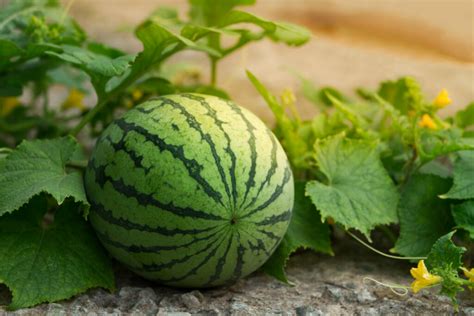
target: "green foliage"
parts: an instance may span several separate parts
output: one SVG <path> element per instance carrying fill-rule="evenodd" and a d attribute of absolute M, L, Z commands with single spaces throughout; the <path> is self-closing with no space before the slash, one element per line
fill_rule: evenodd
<path fill-rule="evenodd" d="M 111 265 L 89 224 L 82 218 L 79 212 L 80 206 L 68 199 L 59 207 L 43 194 L 34 198 L 18 212 L 0 217 L 0 280 L 11 289 L 13 298 L 9 308 L 14 309 L 23 308 L 45 302 L 51 302 L 69 298 L 90 288 L 97 287 L 103 287 L 110 290 L 114 289 L 114 278 Z"/>
<path fill-rule="evenodd" d="M 443 95 L 431 103 L 424 98 L 420 86 L 415 79 L 407 77 L 381 83 L 375 92 L 365 88 L 358 88 L 357 93 L 360 99 L 349 97 L 332 87 L 318 87 L 302 78 L 302 94 L 321 111 L 308 120 L 301 119 L 294 103 L 274 97 L 255 76 L 248 72 L 249 79 L 268 104 L 276 119 L 275 131 L 287 153 L 297 180 L 306 182 L 306 192 L 323 218 L 345 229 L 357 229 L 369 239 L 371 232 L 378 229 L 394 242 L 393 251 L 412 259 L 430 253 L 428 261 L 442 279 L 442 292 L 454 300 L 457 293 L 472 283 L 458 277 L 459 262 L 463 251 L 451 243 L 450 238 L 455 228 L 466 230 L 469 234 L 457 233 L 457 239 L 469 244 L 474 223 L 472 212 L 472 197 L 474 156 L 473 135 L 468 128 L 472 120 L 472 105 L 446 120 L 439 118 L 437 111 L 447 103 L 447 96 Z M 293 248 L 283 243 L 281 248 L 265 266 L 265 270 L 285 282 L 284 269 L 287 257 Z M 399 231 L 390 226 L 382 226 L 399 222 Z M 448 265 L 441 263 L 445 258 Z"/>
<path fill-rule="evenodd" d="M 441 285 L 442 287 L 440 292 L 450 297 L 455 305 L 457 305 L 456 296 L 458 292 L 463 291 L 463 286 L 472 283 L 460 278 L 458 274 L 459 270 L 462 266 L 462 255 L 466 250 L 465 248 L 454 245 L 451 239 L 455 232 L 451 232 L 439 238 L 434 244 L 426 260 L 427 267 L 432 274 L 440 276 L 442 279 Z"/>
<path fill-rule="evenodd" d="M 83 159 L 80 146 L 71 136 L 50 140 L 46 140 L 24 141 L 12 152 L 5 158 L 5 162 L 0 166 L 0 216 L 6 213 L 11 212 L 16 210 L 24 204 L 32 197 L 42 192 L 50 193 L 60 206 L 66 198 L 71 197 L 78 202 L 88 205 L 83 184 L 82 175 L 81 171 L 73 168 L 68 168 L 68 163 Z"/>
<path fill-rule="evenodd" d="M 468 232 L 471 239 L 474 240 L 474 200 L 469 200 L 460 204 L 452 205 L 452 215 L 457 228 L 460 228 L 465 230 Z"/>
<path fill-rule="evenodd" d="M 450 201 L 438 199 L 438 195 L 451 186 L 451 179 L 444 179 L 435 175 L 421 174 L 415 174 L 409 180 L 407 184 L 403 188 L 398 208 L 398 215 L 400 223 L 400 235 L 394 247 L 394 251 L 405 256 L 412 257 L 426 256 L 434 243 L 439 237 L 447 233 L 452 229 L 453 225 L 450 209 Z"/>
<path fill-rule="evenodd" d="M 458 153 L 459 156 L 454 163 L 454 183 L 450 190 L 446 193 L 440 196 L 443 198 L 456 199 L 474 199 L 474 151 L 463 151 Z"/>
<path fill-rule="evenodd" d="M 406 115 L 410 111 L 419 111 L 423 108 L 424 100 L 419 84 L 412 77 L 405 77 L 398 80 L 382 82 L 378 90 L 378 95 L 388 102 L 401 113 Z"/>
<path fill-rule="evenodd" d="M 466 128 L 474 125 L 474 102 L 472 102 L 466 106 L 466 108 L 457 112 L 454 117 L 453 120 L 456 126 L 460 128 Z"/>
<path fill-rule="evenodd" d="M 323 222 L 318 212 L 308 197 L 305 197 L 305 182 L 295 182 L 295 203 L 289 228 L 283 240 L 270 258 L 263 267 L 263 270 L 270 275 L 285 283 L 289 283 L 285 274 L 284 268 L 291 254 L 300 249 L 309 249 L 329 254 L 333 254 L 330 243 L 329 233 L 329 228 L 327 224 Z"/>
<path fill-rule="evenodd" d="M 347 229 L 354 228 L 369 236 L 370 231 L 378 225 L 397 222 L 396 210 L 398 199 L 398 194 L 392 181 L 383 167 L 378 156 L 377 145 L 371 141 L 347 139 L 343 133 L 338 135 L 319 140 L 314 144 L 316 164 L 327 180 L 322 182 L 315 180 L 309 181 L 306 186 L 306 192 L 321 213 L 323 218 L 331 217 Z"/>

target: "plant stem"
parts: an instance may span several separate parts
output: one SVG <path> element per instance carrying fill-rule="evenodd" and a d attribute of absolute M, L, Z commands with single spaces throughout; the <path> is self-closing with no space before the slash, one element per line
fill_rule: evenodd
<path fill-rule="evenodd" d="M 83 127 L 93 119 L 95 115 L 103 109 L 107 102 L 109 98 L 104 98 L 103 100 L 98 102 L 96 106 L 87 113 L 82 119 L 76 127 L 69 132 L 70 135 L 75 136 L 81 131 Z"/>
<path fill-rule="evenodd" d="M 72 160 L 68 162 L 67 161 L 66 166 L 79 169 L 85 169 L 87 167 L 88 163 L 88 161 L 86 160 Z"/>
<path fill-rule="evenodd" d="M 45 118 L 48 114 L 49 98 L 48 91 L 46 88 L 45 91 L 43 93 L 43 115 Z"/>
<path fill-rule="evenodd" d="M 211 86 L 215 86 L 216 85 L 217 77 L 217 59 L 213 57 L 211 57 Z"/>
<path fill-rule="evenodd" d="M 378 250 L 367 243 L 355 235 L 350 232 L 351 231 L 346 231 L 348 234 L 360 243 L 369 249 L 377 253 L 378 254 L 388 258 L 402 260 L 423 260 L 428 258 L 426 257 L 405 257 L 390 255 Z"/>
<path fill-rule="evenodd" d="M 211 86 L 215 87 L 217 80 L 217 65 L 219 58 L 214 56 L 209 55 L 211 66 Z M 219 52 L 221 52 L 220 43 L 220 35 L 218 34 L 211 34 L 208 39 L 208 45 L 213 49 Z"/>

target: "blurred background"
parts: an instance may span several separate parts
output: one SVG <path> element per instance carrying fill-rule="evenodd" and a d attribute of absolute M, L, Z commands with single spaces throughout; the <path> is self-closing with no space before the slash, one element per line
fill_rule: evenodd
<path fill-rule="evenodd" d="M 354 88 L 364 86 L 374 89 L 380 81 L 410 75 L 419 80 L 426 94 L 433 98 L 442 87 L 449 90 L 454 105 L 443 110 L 446 115 L 474 100 L 474 0 L 259 0 L 255 6 L 242 8 L 264 17 L 302 24 L 314 32 L 314 38 L 303 47 L 293 48 L 267 41 L 253 44 L 224 60 L 219 70 L 219 85 L 229 91 L 234 100 L 251 109 L 266 120 L 271 120 L 271 114 L 246 78 L 244 69 L 252 70 L 276 95 L 286 88 L 295 89 L 298 98 L 299 81 L 295 72 L 319 85 L 331 85 L 351 94 Z M 102 41 L 130 52 L 138 51 L 141 44 L 132 36 L 133 28 L 159 6 L 177 6 L 183 16 L 188 12 L 187 0 L 75 0 L 71 8 L 71 13 L 94 39 Z M 177 59 L 194 64 L 201 69 L 204 80 L 208 77 L 208 61 L 202 53 L 184 52 Z M 304 116 L 312 114 L 313 108 L 300 97 L 299 107 Z"/>

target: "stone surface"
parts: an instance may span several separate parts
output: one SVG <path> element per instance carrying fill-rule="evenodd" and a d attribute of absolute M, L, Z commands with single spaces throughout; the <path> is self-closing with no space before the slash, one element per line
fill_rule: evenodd
<path fill-rule="evenodd" d="M 388 289 L 367 281 L 368 277 L 382 282 L 408 285 L 413 281 L 409 273 L 411 265 L 406 262 L 395 261 L 378 256 L 350 240 L 341 241 L 336 238 L 334 250 L 337 255 L 333 257 L 306 252 L 299 253 L 292 257 L 288 265 L 288 278 L 295 286 L 287 286 L 259 272 L 230 286 L 200 290 L 180 289 L 165 287 L 143 279 L 117 265 L 117 291 L 112 293 L 99 289 L 92 290 L 69 300 L 8 313 L 12 316 L 23 315 L 105 315 L 109 316 L 136 315 L 182 316 L 197 315 L 296 315 L 301 316 L 338 315 L 444 315 L 455 314 L 449 300 L 437 294 L 437 289 L 403 296 L 396 295 Z M 459 315 L 474 315 L 474 295 L 466 290 L 459 298 L 460 304 Z M 0 316 L 7 316 L 5 305 L 0 305 Z M 3 287 L 0 291 L 0 296 L 9 297 Z"/>

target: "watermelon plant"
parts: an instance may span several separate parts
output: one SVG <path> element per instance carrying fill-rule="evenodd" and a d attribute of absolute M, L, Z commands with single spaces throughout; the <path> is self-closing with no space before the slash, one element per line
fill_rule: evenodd
<path fill-rule="evenodd" d="M 183 21 L 173 8 L 159 9 L 134 30 L 144 49 L 134 55 L 92 40 L 56 0 L 14 0 L 0 10 L 0 279 L 12 292 L 11 310 L 66 299 L 94 287 L 115 288 L 111 255 L 135 272 L 168 285 L 194 287 L 221 285 L 247 275 L 262 265 L 265 272 L 287 283 L 284 267 L 290 255 L 301 247 L 333 255 L 330 238 L 332 231 L 342 231 L 385 256 L 419 262 L 410 272 L 415 279 L 411 287 L 414 292 L 436 285 L 456 303 L 457 292 L 474 285 L 474 269 L 470 267 L 474 222 L 473 142 L 474 102 L 448 119 L 439 118 L 437 111 L 451 102 L 445 90 L 432 102 L 426 101 L 416 81 L 410 77 L 382 83 L 378 90 L 358 89 L 359 100 L 346 96 L 332 87 L 318 88 L 302 78 L 303 93 L 320 111 L 314 118 L 305 121 L 297 113 L 295 96 L 288 90 L 278 99 L 250 72 L 248 76 L 276 116 L 275 136 L 253 114 L 233 103 L 229 95 L 217 86 L 218 62 L 247 44 L 266 38 L 289 45 L 301 45 L 310 39 L 310 32 L 300 26 L 272 21 L 238 10 L 238 6 L 254 4 L 255 0 L 190 0 L 190 15 Z M 175 80 L 170 70 L 179 66 L 167 60 L 183 50 L 197 50 L 209 57 L 210 82 Z M 392 254 L 383 253 L 370 244 L 373 231 L 381 231 L 393 243 Z"/>

